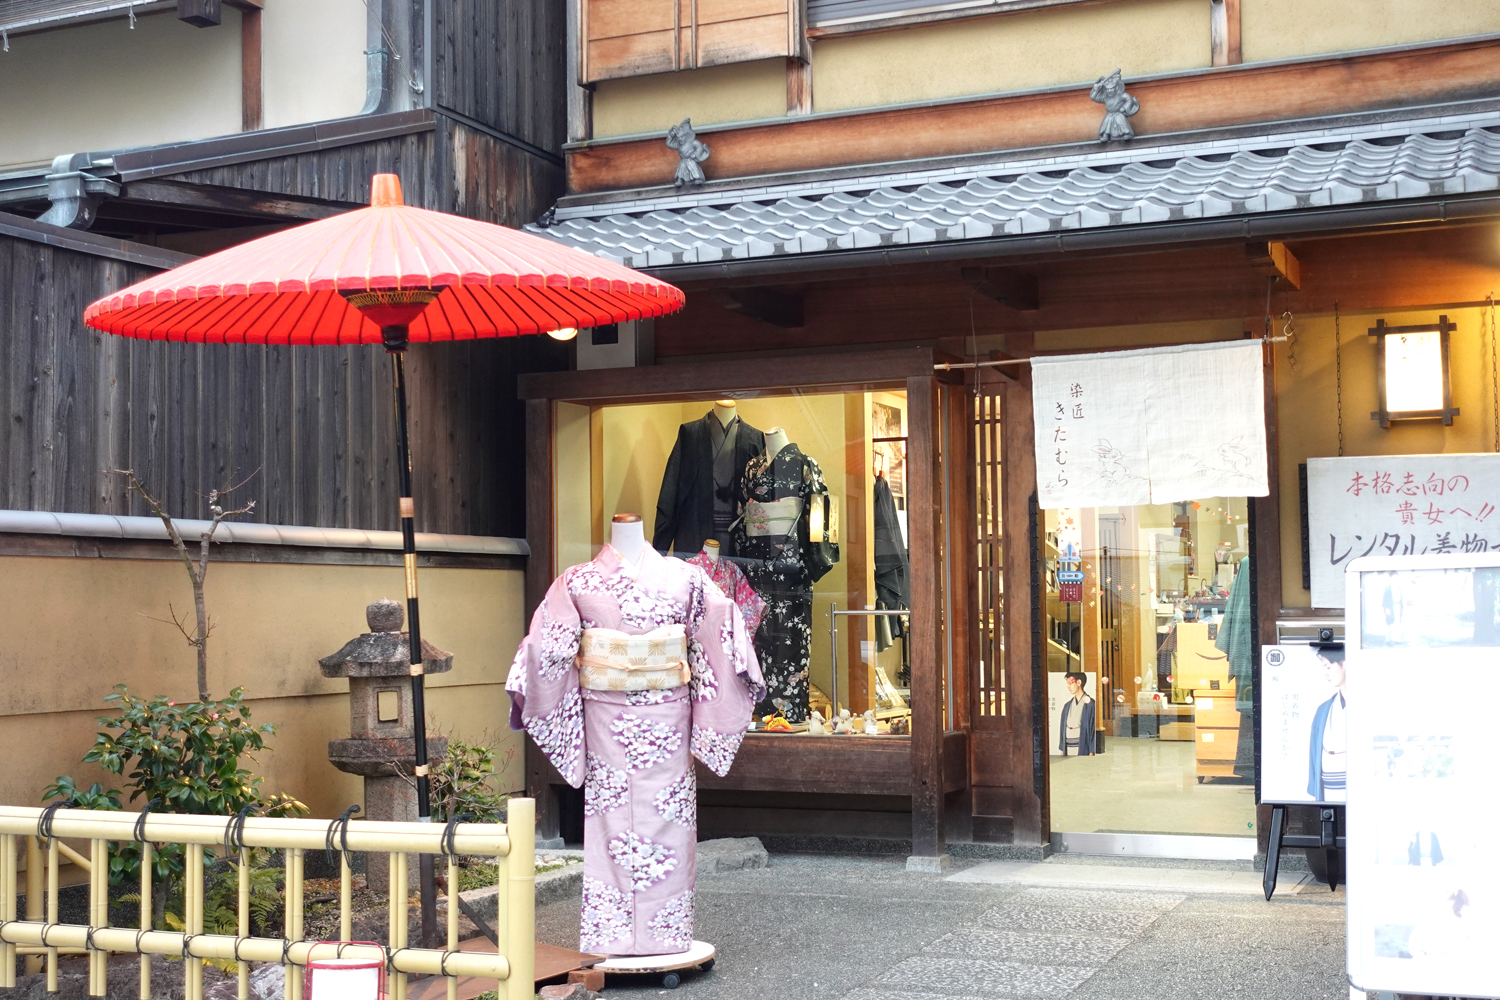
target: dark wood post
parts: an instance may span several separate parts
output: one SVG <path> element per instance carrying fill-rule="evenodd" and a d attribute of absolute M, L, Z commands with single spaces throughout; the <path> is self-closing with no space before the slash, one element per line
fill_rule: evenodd
<path fill-rule="evenodd" d="M 907 378 L 909 482 L 908 502 L 910 543 L 914 571 L 911 576 L 912 828 L 912 851 L 915 858 L 942 858 L 946 853 L 943 782 L 943 660 L 938 627 L 941 595 L 935 556 L 941 543 L 936 439 L 941 427 L 936 380 L 930 376 Z"/>

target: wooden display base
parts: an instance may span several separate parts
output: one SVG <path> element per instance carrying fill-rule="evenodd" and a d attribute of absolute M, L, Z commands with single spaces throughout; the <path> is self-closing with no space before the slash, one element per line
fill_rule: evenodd
<path fill-rule="evenodd" d="M 716 953 L 714 946 L 705 942 L 694 940 L 690 948 L 683 953 L 648 956 L 630 956 L 612 957 L 596 963 L 593 968 L 606 974 L 657 975 L 662 976 L 662 985 L 670 990 L 676 988 L 681 982 L 680 972 L 689 969 L 710 970 L 714 964 Z"/>
<path fill-rule="evenodd" d="M 534 981 L 538 984 L 561 978 L 576 970 L 592 968 L 604 960 L 604 956 L 581 952 L 537 942 L 534 954 Z M 410 982 L 407 1000 L 447 1000 L 446 978 L 435 976 Z M 472 1000 L 484 993 L 495 989 L 495 980 L 476 977 L 457 977 L 457 1000 Z M 465 940 L 459 944 L 459 951 L 495 951 L 495 945 L 482 936 Z"/>

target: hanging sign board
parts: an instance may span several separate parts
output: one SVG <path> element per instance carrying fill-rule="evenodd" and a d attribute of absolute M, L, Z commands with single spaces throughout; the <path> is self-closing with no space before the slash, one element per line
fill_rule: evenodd
<path fill-rule="evenodd" d="M 1469 554 L 1500 550 L 1500 454 L 1454 454 L 1372 457 L 1314 458 L 1307 462 L 1307 515 L 1312 605 L 1321 608 L 1344 608 L 1344 571 L 1352 560 L 1363 557 L 1458 553 Z"/>
<path fill-rule="evenodd" d="M 1493 951 L 1500 938 L 1500 857 L 1492 842 L 1500 820 L 1492 732 L 1472 714 L 1483 702 L 1479 693 L 1500 668 L 1500 553 L 1368 558 L 1355 561 L 1346 575 L 1348 692 L 1347 933 L 1350 982 L 1357 989 L 1405 994 L 1475 997 L 1500 997 Z"/>
<path fill-rule="evenodd" d="M 1344 650 L 1319 650 L 1306 643 L 1262 647 L 1260 739 L 1261 757 L 1261 801 L 1270 804 L 1341 804 L 1345 802 L 1346 746 Z"/>

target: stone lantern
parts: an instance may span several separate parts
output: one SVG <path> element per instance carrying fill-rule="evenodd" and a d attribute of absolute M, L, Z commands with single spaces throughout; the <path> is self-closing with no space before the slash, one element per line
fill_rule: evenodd
<path fill-rule="evenodd" d="M 410 681 L 409 636 L 402 630 L 404 610 L 396 601 L 385 599 L 368 604 L 366 615 L 370 631 L 354 638 L 337 652 L 318 661 L 324 677 L 347 677 L 350 685 L 350 738 L 329 741 L 329 759 L 339 770 L 364 777 L 364 819 L 414 821 L 418 818 L 414 771 L 413 701 Z M 366 883 L 377 890 L 385 886 L 389 870 L 388 855 L 374 851 L 366 857 Z M 422 640 L 423 668 L 427 675 L 450 671 L 453 656 Z M 447 737 L 427 737 L 428 762 L 442 761 L 446 753 Z"/>

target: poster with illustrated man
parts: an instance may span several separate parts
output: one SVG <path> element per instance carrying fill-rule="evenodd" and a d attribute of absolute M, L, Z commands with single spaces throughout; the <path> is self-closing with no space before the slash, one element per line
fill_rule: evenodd
<path fill-rule="evenodd" d="M 1345 654 L 1342 641 L 1267 646 L 1262 650 L 1261 701 L 1262 802 L 1279 804 L 1342 804 L 1347 801 L 1347 708 Z"/>

